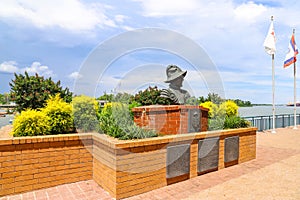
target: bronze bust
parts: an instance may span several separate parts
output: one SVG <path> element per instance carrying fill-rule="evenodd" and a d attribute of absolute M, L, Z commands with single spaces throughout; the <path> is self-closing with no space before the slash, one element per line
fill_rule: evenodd
<path fill-rule="evenodd" d="M 187 72 L 188 71 L 182 71 L 178 66 L 174 65 L 169 65 L 166 70 L 167 78 L 166 83 L 169 83 L 169 88 L 167 89 L 163 89 L 161 93 L 161 97 L 167 98 L 171 100 L 173 103 L 178 104 L 185 104 L 188 98 L 190 98 L 190 96 L 189 92 L 183 89 L 181 89 L 184 78 L 186 76 Z"/>

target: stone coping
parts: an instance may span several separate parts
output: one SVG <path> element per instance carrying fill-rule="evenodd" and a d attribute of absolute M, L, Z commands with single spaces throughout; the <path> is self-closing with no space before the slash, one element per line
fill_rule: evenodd
<path fill-rule="evenodd" d="M 209 131 L 202 132 L 181 134 L 173 135 L 168 135 L 142 139 L 128 140 L 120 140 L 109 136 L 105 134 L 93 133 L 66 134 L 58 135 L 34 136 L 19 137 L 0 139 L 0 146 L 3 145 L 21 144 L 36 143 L 58 141 L 65 141 L 76 140 L 80 139 L 83 140 L 87 140 L 94 139 L 107 146 L 113 148 L 128 148 L 144 146 L 159 144 L 164 144 L 191 140 L 209 138 L 207 137 L 228 136 L 243 133 L 251 131 L 257 131 L 257 127 L 252 127 L 248 128 L 244 128 L 223 130 Z"/>
<path fill-rule="evenodd" d="M 92 134 L 90 133 L 83 133 L 77 134 L 73 133 L 75 134 L 66 134 L 52 135 L 34 136 L 15 137 L 11 138 L 1 138 L 0 141 L 0 146 L 3 145 L 22 144 L 39 143 L 44 142 L 63 141 L 78 140 L 79 138 L 83 140 L 86 139 L 84 140 L 92 139 Z"/>

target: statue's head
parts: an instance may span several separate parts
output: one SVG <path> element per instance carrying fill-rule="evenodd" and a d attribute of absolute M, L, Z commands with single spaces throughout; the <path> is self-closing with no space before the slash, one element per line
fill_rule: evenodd
<path fill-rule="evenodd" d="M 182 79 L 186 76 L 187 72 L 188 71 L 182 71 L 178 66 L 174 65 L 169 65 L 166 70 L 167 78 L 166 83 L 170 83 L 177 79 L 181 77 Z"/>

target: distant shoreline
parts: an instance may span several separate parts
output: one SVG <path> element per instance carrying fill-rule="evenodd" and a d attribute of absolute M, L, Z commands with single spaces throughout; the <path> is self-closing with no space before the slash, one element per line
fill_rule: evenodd
<path fill-rule="evenodd" d="M 252 106 L 272 106 L 272 104 L 252 104 Z M 288 106 L 285 104 L 275 104 L 275 106 Z"/>

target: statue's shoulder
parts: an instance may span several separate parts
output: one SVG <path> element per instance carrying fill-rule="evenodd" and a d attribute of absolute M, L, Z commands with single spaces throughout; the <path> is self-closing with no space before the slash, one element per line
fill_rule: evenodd
<path fill-rule="evenodd" d="M 190 96 L 190 94 L 187 90 L 181 89 L 181 93 L 186 97 L 184 98 L 189 98 Z"/>
<path fill-rule="evenodd" d="M 186 94 L 190 93 L 186 90 L 182 89 L 181 90 L 180 89 L 181 93 Z"/>

